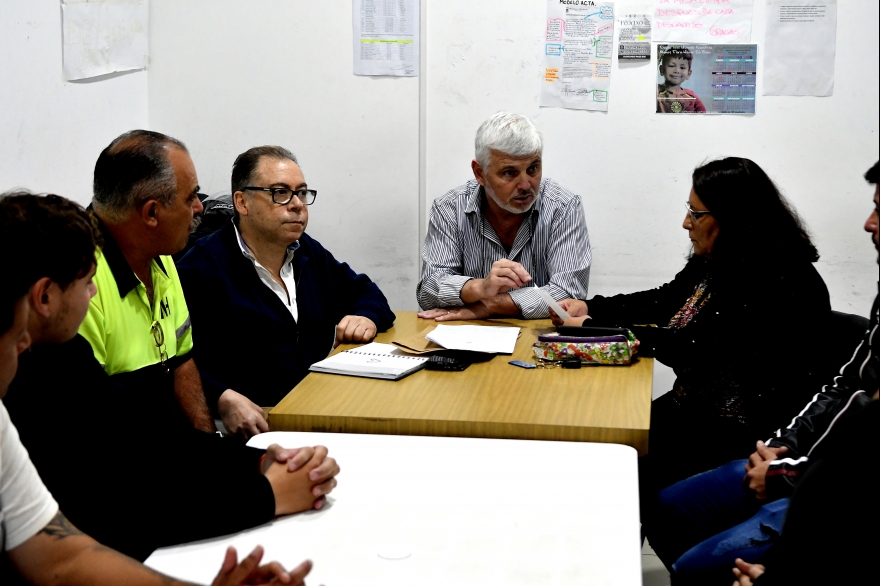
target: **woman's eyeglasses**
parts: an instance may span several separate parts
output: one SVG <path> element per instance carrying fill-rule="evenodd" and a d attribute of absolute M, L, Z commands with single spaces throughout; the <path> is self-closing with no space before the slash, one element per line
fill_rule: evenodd
<path fill-rule="evenodd" d="M 692 222 L 696 224 L 701 216 L 706 215 L 712 213 L 709 211 L 697 211 L 692 209 L 689 202 L 685 202 L 687 212 Z"/>

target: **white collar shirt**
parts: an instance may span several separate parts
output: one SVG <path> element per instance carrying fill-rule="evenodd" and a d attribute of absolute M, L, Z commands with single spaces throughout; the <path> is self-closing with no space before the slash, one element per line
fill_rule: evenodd
<path fill-rule="evenodd" d="M 296 251 L 300 245 L 298 240 L 288 247 L 285 260 L 280 271 L 280 276 L 284 287 L 276 281 L 270 271 L 263 266 L 253 255 L 248 248 L 235 224 L 233 224 L 237 241 L 244 256 L 251 261 L 262 283 L 276 294 L 291 314 L 294 320 L 298 322 L 298 311 L 296 299 L 296 286 L 292 262 Z"/>

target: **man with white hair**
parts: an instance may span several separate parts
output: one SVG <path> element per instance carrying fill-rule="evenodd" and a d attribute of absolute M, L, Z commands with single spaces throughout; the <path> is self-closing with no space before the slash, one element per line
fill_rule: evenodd
<path fill-rule="evenodd" d="M 475 159 L 471 164 L 475 179 L 448 192 L 433 202 L 422 255 L 423 265 L 416 296 L 422 311 L 418 317 L 439 321 L 486 318 L 492 316 L 515 316 L 529 319 L 546 318 L 549 314 L 547 305 L 535 287 L 541 287 L 557 300 L 569 297 L 582 298 L 587 292 L 591 259 L 589 239 L 580 196 L 548 178 L 542 179 L 542 138 L 534 124 L 524 116 L 501 111 L 484 122 L 476 132 Z"/>

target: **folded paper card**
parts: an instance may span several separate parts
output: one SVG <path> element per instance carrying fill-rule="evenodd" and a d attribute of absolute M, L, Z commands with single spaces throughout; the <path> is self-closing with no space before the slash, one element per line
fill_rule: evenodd
<path fill-rule="evenodd" d="M 414 335 L 409 337 L 393 340 L 392 344 L 405 352 L 416 354 L 427 354 L 438 351 L 443 350 L 443 347 L 427 339 L 426 336 L 436 327 L 432 325 L 426 328 Z"/>
<path fill-rule="evenodd" d="M 547 290 L 539 288 L 535 284 L 535 288 L 541 297 L 556 314 L 560 319 L 565 320 L 570 319 L 571 315 L 566 312 L 553 298 Z"/>
<path fill-rule="evenodd" d="M 435 324 L 428 327 L 411 336 L 393 340 L 392 344 L 400 350 L 409 354 L 422 355 L 426 355 L 447 349 L 432 341 L 426 337 L 436 328 Z M 459 322 L 452 322 L 448 327 L 461 327 L 467 325 L 483 325 L 495 327 L 510 324 L 510 322 L 502 321 L 474 320 L 478 323 L 463 324 Z M 521 336 L 522 332 L 518 331 L 517 337 Z"/>
<path fill-rule="evenodd" d="M 518 327 L 468 325 L 450 326 L 441 324 L 428 334 L 427 339 L 447 349 L 472 351 L 476 352 L 509 354 L 513 353 L 520 331 Z"/>

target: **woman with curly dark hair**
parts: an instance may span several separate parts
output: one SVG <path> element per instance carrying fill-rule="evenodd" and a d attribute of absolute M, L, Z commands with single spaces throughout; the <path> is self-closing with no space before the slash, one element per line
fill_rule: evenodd
<path fill-rule="evenodd" d="M 730 157 L 706 163 L 694 170 L 683 226 L 694 248 L 684 268 L 672 281 L 656 289 L 583 301 L 567 300 L 560 303 L 573 317 L 565 325 L 582 325 L 589 315 L 591 325 L 657 324 L 656 328 L 635 328 L 644 349 L 674 369 L 677 378 L 672 391 L 653 401 L 648 455 L 639 461 L 643 525 L 650 535 L 651 515 L 659 490 L 685 478 L 750 454 L 758 441 L 788 421 L 818 388 L 835 364 L 826 359 L 827 334 L 831 313 L 828 289 L 813 265 L 819 255 L 802 223 L 763 169 L 748 159 Z"/>

